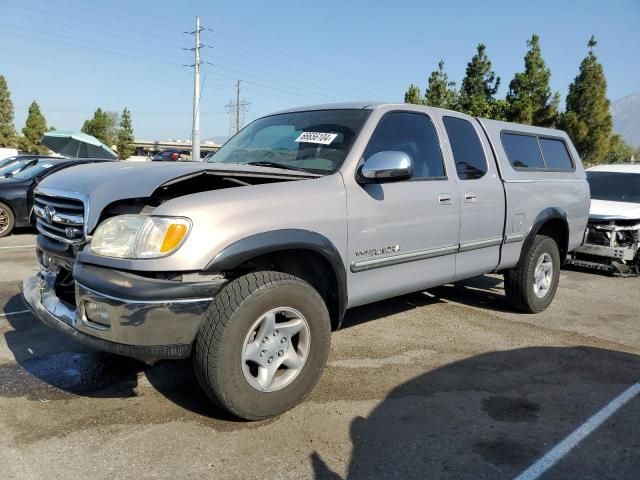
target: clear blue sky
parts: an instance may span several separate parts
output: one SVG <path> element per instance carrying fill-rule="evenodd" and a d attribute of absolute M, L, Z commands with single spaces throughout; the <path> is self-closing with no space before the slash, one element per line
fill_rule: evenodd
<path fill-rule="evenodd" d="M 126 106 L 132 111 L 136 138 L 189 138 L 191 125 L 192 72 L 181 64 L 192 64 L 192 55 L 181 47 L 192 47 L 192 37 L 181 32 L 193 30 L 195 14 L 213 31 L 203 31 L 203 43 L 213 47 L 202 50 L 203 59 L 214 64 L 202 66 L 206 78 L 202 99 L 202 137 L 228 134 L 229 122 L 224 105 L 235 96 L 235 79 L 243 79 L 243 95 L 251 104 L 246 121 L 275 110 L 291 106 L 347 100 L 379 100 L 400 101 L 407 86 L 413 82 L 424 88 L 428 74 L 442 57 L 451 78 L 459 83 L 478 42 L 484 42 L 496 73 L 503 79 L 499 95 L 504 95 L 515 72 L 522 69 L 527 40 L 533 32 L 540 36 L 543 54 L 552 72 L 552 86 L 564 96 L 587 50 L 586 43 L 593 32 L 598 40 L 596 53 L 606 72 L 609 98 L 615 100 L 640 90 L 640 0 L 580 1 L 398 1 L 326 0 L 322 2 L 220 0 L 216 1 L 114 0 L 0 0 L 0 73 L 7 77 L 15 106 L 17 128 L 22 129 L 29 103 L 36 98 L 50 124 L 60 129 L 79 129 L 96 108 L 120 111 Z"/>

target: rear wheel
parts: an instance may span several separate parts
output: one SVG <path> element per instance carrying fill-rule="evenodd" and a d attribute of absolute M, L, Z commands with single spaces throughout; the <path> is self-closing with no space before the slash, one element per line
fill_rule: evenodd
<path fill-rule="evenodd" d="M 523 253 L 523 257 L 517 267 L 505 273 L 505 291 L 508 299 L 516 309 L 526 313 L 538 313 L 546 309 L 554 298 L 559 279 L 560 265 L 560 256 L 558 246 L 552 238 L 538 234 L 534 240 L 528 251 Z"/>
<path fill-rule="evenodd" d="M 13 213 L 11 209 L 5 203 L 0 203 L 0 238 L 4 237 L 10 234 L 13 230 L 15 223 L 15 218 Z"/>
<path fill-rule="evenodd" d="M 330 318 L 324 301 L 315 289 L 298 277 L 278 272 L 263 271 L 245 275 L 231 282 L 217 294 L 206 315 L 195 342 L 194 365 L 196 376 L 205 393 L 217 404 L 234 415 L 247 420 L 257 420 L 275 416 L 295 406 L 308 395 L 319 379 L 329 354 L 330 338 Z"/>

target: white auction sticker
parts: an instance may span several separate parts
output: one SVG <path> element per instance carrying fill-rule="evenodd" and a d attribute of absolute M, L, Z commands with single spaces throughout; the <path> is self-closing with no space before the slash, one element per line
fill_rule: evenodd
<path fill-rule="evenodd" d="M 334 133 L 310 132 L 302 132 L 299 136 L 295 141 L 299 143 L 311 143 L 329 145 L 336 138 L 338 134 Z"/>

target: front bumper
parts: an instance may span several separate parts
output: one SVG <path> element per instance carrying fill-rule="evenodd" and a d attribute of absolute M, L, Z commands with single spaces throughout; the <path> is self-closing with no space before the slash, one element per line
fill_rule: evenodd
<path fill-rule="evenodd" d="M 576 253 L 598 256 L 616 260 L 633 261 L 637 253 L 636 249 L 632 247 L 628 247 L 604 246 L 585 243 L 577 248 Z"/>
<path fill-rule="evenodd" d="M 227 281 L 223 279 L 204 282 L 185 283 L 167 280 L 150 279 L 130 273 L 79 264 L 74 267 L 75 306 L 63 301 L 56 295 L 56 279 L 60 271 L 55 260 L 48 264 L 47 270 L 25 280 L 22 285 L 23 295 L 28 306 L 43 323 L 70 336 L 81 343 L 102 350 L 139 359 L 148 363 L 163 359 L 179 359 L 189 357 L 194 340 L 204 315 L 213 297 Z M 174 298 L 168 298 L 166 293 L 173 294 Z"/>

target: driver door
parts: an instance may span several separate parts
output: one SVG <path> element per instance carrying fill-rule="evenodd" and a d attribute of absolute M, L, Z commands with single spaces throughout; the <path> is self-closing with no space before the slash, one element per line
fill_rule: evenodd
<path fill-rule="evenodd" d="M 374 154 L 383 151 L 402 151 L 412 159 L 413 175 L 408 180 L 380 183 L 358 184 L 348 190 L 349 240 L 349 305 L 354 306 L 450 282 L 455 276 L 455 255 L 458 249 L 460 226 L 460 203 L 457 185 L 442 153 L 435 126 L 427 114 L 413 111 L 390 111 L 381 118 L 364 153 L 364 162 Z"/>

